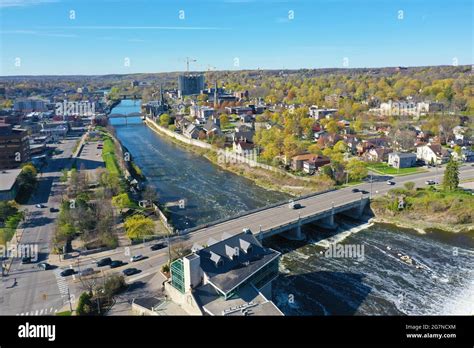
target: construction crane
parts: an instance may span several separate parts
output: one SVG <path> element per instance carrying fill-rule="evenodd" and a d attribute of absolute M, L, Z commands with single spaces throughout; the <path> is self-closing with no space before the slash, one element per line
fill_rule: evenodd
<path fill-rule="evenodd" d="M 188 57 L 186 57 L 186 72 L 190 73 L 189 72 L 189 63 L 191 62 L 195 62 L 198 60 Z"/>

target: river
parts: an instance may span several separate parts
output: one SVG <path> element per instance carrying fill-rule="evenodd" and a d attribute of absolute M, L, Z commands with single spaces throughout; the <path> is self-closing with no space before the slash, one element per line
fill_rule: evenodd
<path fill-rule="evenodd" d="M 339 229 L 336 235 L 311 226 L 304 227 L 309 240 L 303 244 L 275 237 L 265 243 L 283 252 L 280 268 L 280 276 L 273 284 L 273 300 L 286 315 L 371 315 L 474 314 L 474 246 L 472 234 L 457 235 L 435 232 L 422 235 L 417 232 L 383 224 L 363 225 L 349 219 L 339 219 Z M 127 126 L 121 125 L 124 120 L 112 119 L 119 139 L 128 149 L 151 185 L 155 187 L 162 201 L 170 202 L 185 199 L 184 209 L 177 207 L 171 208 L 171 218 L 178 228 L 187 228 L 233 215 L 271 203 L 287 199 L 285 194 L 265 190 L 246 179 L 218 168 L 202 157 L 188 152 L 153 132 L 138 119 L 129 121 Z M 326 247 L 339 244 L 363 248 L 363 257 L 327 257 L 322 254 Z M 123 101 L 112 112 L 117 113 L 130 113 L 139 111 L 139 102 Z M 410 256 L 422 266 L 417 268 L 401 261 L 394 251 Z"/>

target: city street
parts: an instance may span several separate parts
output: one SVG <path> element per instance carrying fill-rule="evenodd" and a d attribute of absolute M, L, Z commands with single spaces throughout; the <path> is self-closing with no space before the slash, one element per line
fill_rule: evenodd
<path fill-rule="evenodd" d="M 57 212 L 50 212 L 49 207 L 58 208 L 61 200 L 62 185 L 59 180 L 62 168 L 70 168 L 72 161 L 71 155 L 75 145 L 80 137 L 74 136 L 62 140 L 57 146 L 58 154 L 52 157 L 38 175 L 38 187 L 27 204 L 21 207 L 28 212 L 22 227 L 17 230 L 17 241 L 21 244 L 36 247 L 38 252 L 38 261 L 30 264 L 21 264 L 21 259 L 17 258 L 13 259 L 8 276 L 2 277 L 0 300 L 1 315 L 14 315 L 18 314 L 41 315 L 52 314 L 63 307 L 68 295 L 66 283 L 58 282 L 54 271 L 44 271 L 37 268 L 37 263 L 48 259 L 50 251 L 50 245 L 55 219 Z M 37 208 L 35 204 L 43 204 L 45 208 Z"/>
<path fill-rule="evenodd" d="M 122 247 L 86 256 L 80 256 L 75 259 L 65 260 L 57 264 L 63 269 L 71 267 L 78 271 L 87 268 L 93 268 L 99 272 L 97 276 L 103 276 L 114 273 L 121 273 L 124 269 L 132 267 L 139 269 L 140 273 L 126 278 L 127 283 L 146 281 L 159 272 L 161 265 L 168 260 L 168 247 L 152 252 L 149 247 L 155 242 L 146 243 L 128 247 Z M 402 187 L 404 183 L 410 181 L 415 182 L 418 187 L 426 186 L 425 181 L 429 179 L 438 180 L 444 169 L 433 169 L 428 172 L 394 178 L 374 175 L 372 184 L 367 183 L 342 189 L 318 196 L 318 203 L 310 208 L 313 209 L 330 199 L 338 202 L 360 196 L 360 193 L 353 193 L 351 189 L 355 187 L 372 192 L 372 196 L 380 195 L 395 187 Z M 242 231 L 242 223 L 238 218 L 206 228 L 171 238 L 171 245 L 182 243 L 190 247 L 195 243 L 200 244 L 207 244 L 209 237 L 220 241 L 224 232 L 231 236 Z M 277 211 L 269 218 L 264 211 L 245 216 L 245 224 L 255 232 L 259 231 L 254 227 L 262 224 L 262 219 L 267 218 L 269 224 L 287 215 L 294 214 L 295 210 L 290 210 L 286 206 L 282 211 Z M 78 276 L 70 276 L 66 278 L 71 292 L 76 298 L 83 291 L 83 285 Z M 113 260 L 118 260 L 128 263 L 120 267 L 111 269 L 107 266 L 98 268 L 96 262 L 105 257 L 109 257 Z M 461 168 L 460 179 L 474 178 L 474 167 L 467 165 Z M 136 255 L 144 255 L 146 259 L 131 263 L 130 258 Z M 396 182 L 393 186 L 386 183 L 389 178 Z"/>

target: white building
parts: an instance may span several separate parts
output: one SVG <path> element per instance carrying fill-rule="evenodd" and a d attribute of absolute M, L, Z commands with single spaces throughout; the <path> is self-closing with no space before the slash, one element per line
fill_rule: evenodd
<path fill-rule="evenodd" d="M 337 111 L 337 109 L 319 108 L 315 105 L 311 105 L 313 106 L 309 107 L 309 112 L 310 116 L 317 120 L 318 120 L 324 117 L 329 118 L 334 115 Z"/>
<path fill-rule="evenodd" d="M 406 101 L 394 101 L 390 100 L 387 102 L 381 103 L 379 108 L 373 108 L 368 111 L 376 113 L 387 116 L 417 116 L 424 115 L 428 113 L 438 112 L 442 110 L 444 106 L 442 103 L 426 101 L 416 103 L 410 100 Z"/>
<path fill-rule="evenodd" d="M 439 144 L 427 143 L 429 144 L 418 146 L 417 148 L 417 152 L 416 156 L 418 160 L 424 161 L 427 164 L 440 164 L 444 163 L 448 161 L 450 157 L 449 151 L 444 148 Z"/>

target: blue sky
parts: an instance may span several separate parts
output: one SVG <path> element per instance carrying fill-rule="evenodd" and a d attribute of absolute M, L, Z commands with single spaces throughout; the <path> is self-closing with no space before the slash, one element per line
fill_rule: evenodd
<path fill-rule="evenodd" d="M 215 68 L 219 70 L 345 67 L 417 66 L 427 65 L 473 64 L 473 5 L 471 0 L 271 0 L 0 0 L 1 21 L 0 28 L 0 75 L 81 74 L 96 74 L 180 71 L 186 68 L 185 60 L 188 56 L 198 60 L 190 64 L 192 70 L 205 70 Z M 70 19 L 70 10 L 75 11 L 75 19 Z M 127 57 L 130 64 L 126 66 Z"/>

